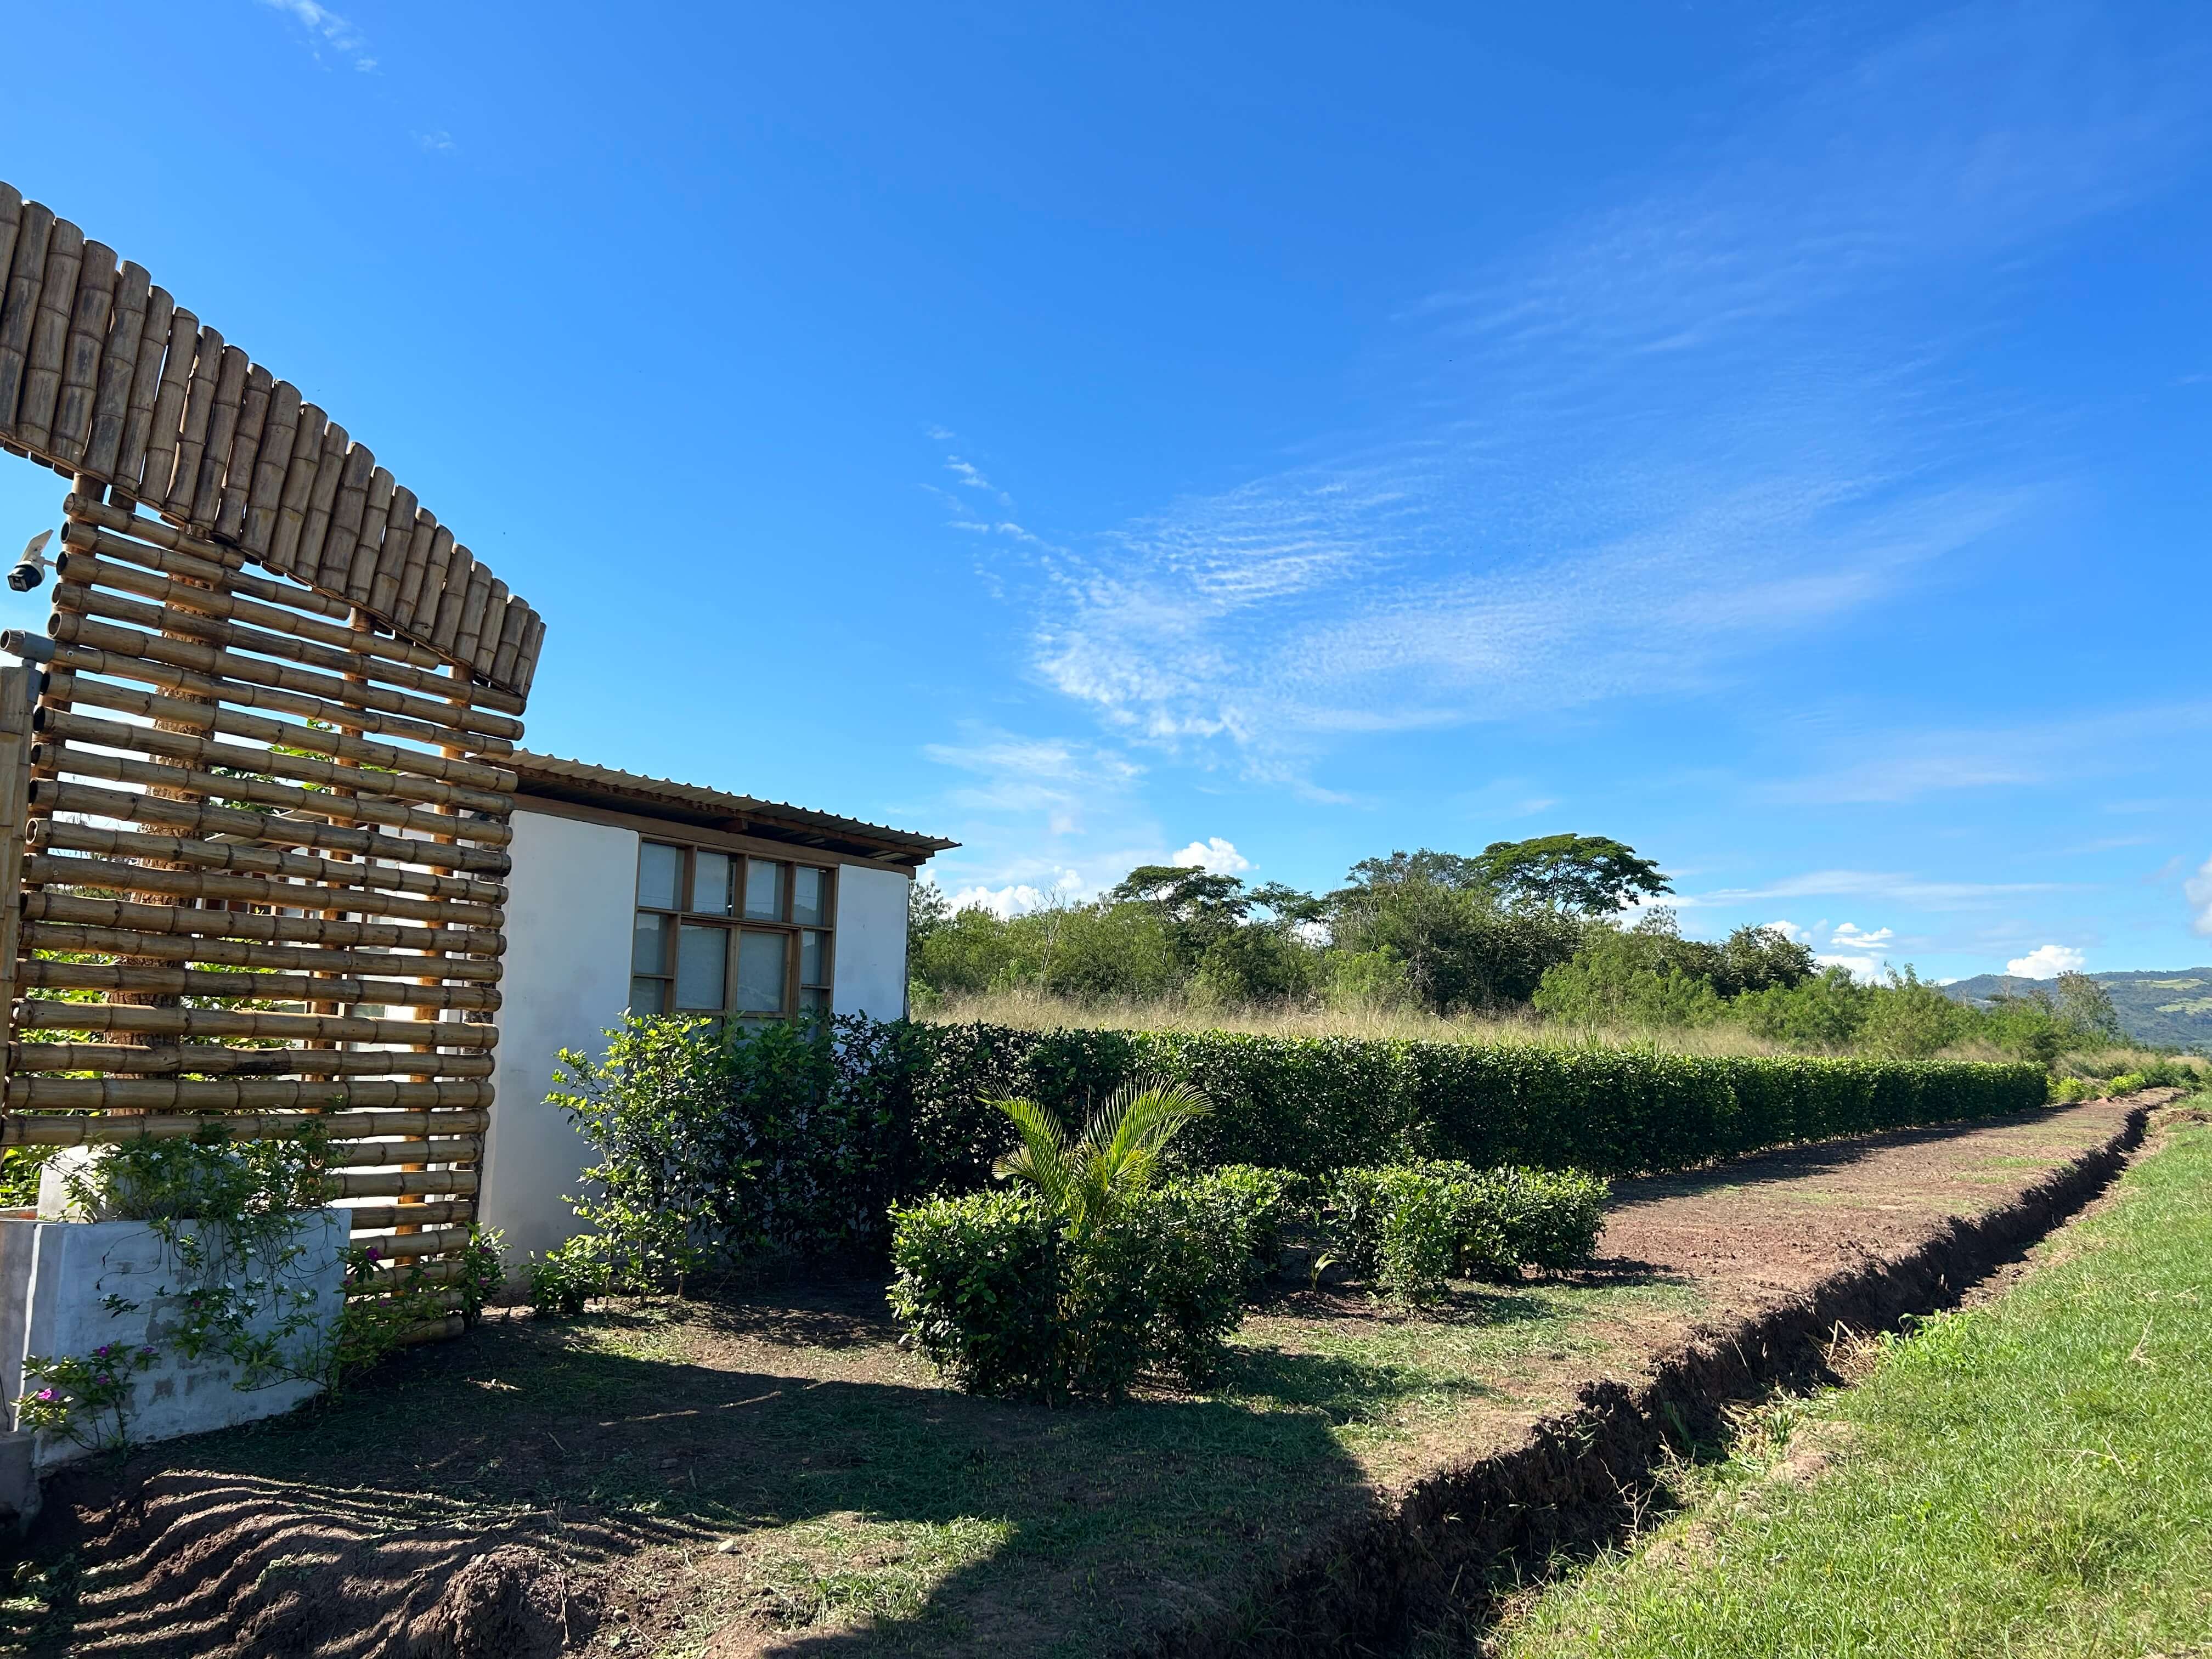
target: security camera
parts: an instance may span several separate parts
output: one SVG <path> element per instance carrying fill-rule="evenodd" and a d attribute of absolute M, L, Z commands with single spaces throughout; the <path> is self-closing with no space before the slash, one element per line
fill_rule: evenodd
<path fill-rule="evenodd" d="M 38 532 L 28 541 L 19 561 L 9 570 L 7 576 L 8 586 L 18 592 L 29 592 L 40 586 L 51 562 L 45 556 L 44 550 L 52 534 L 50 529 Z"/>

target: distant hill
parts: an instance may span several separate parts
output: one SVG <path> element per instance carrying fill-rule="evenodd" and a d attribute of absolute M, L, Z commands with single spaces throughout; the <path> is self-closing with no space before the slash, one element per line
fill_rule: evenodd
<path fill-rule="evenodd" d="M 2093 973 L 2090 976 L 2107 991 L 2125 1030 L 2139 1042 L 2212 1053 L 2212 966 L 2168 971 L 2146 970 Z M 1954 982 L 1943 988 L 1954 999 L 1982 1006 L 2006 994 L 2022 994 L 2051 983 L 2002 975 L 1983 975 Z"/>

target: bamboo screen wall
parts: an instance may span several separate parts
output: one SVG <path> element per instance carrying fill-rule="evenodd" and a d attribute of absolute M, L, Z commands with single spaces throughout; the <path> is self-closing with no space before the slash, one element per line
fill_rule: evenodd
<path fill-rule="evenodd" d="M 459 1291 L 492 1092 L 514 774 L 501 763 L 515 748 L 544 625 L 343 430 L 77 228 L 0 184 L 0 445 L 71 476 L 49 637 L 4 635 L 0 647 L 46 669 L 0 684 L 0 992 L 9 1029 L 1 1144 L 47 1146 L 193 1134 L 215 1121 L 237 1137 L 328 1136 L 330 1196 L 352 1203 L 356 1237 L 376 1242 L 386 1263 L 359 1292 L 426 1289 L 427 1334 L 459 1328 Z"/>

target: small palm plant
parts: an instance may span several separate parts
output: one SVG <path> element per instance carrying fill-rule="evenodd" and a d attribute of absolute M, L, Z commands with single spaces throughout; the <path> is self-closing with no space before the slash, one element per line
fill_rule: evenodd
<path fill-rule="evenodd" d="M 1189 1122 L 1212 1110 L 1203 1093 L 1188 1085 L 1158 1078 L 1139 1078 L 1123 1085 L 1095 1113 L 1083 1138 L 1074 1140 L 1050 1111 L 1032 1099 L 1006 1099 L 990 1102 L 1015 1124 L 1021 1143 L 994 1166 L 994 1175 L 1029 1185 L 1082 1235 L 1109 1218 L 1126 1200 L 1152 1186 L 1166 1145 Z"/>

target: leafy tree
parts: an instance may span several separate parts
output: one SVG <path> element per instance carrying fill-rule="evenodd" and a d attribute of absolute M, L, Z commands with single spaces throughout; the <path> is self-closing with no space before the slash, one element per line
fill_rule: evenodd
<path fill-rule="evenodd" d="M 1711 976 L 1717 991 L 1725 998 L 1797 986 L 1814 977 L 1818 968 L 1811 949 L 1775 927 L 1745 926 L 1734 930 L 1718 948 L 1718 963 Z"/>
<path fill-rule="evenodd" d="M 1567 833 L 1516 842 L 1491 842 L 1477 858 L 1466 860 L 1478 878 L 1511 899 L 1596 916 L 1627 908 L 1637 896 L 1653 896 L 1672 891 L 1670 882 L 1654 862 L 1638 856 L 1628 845 L 1610 838 Z"/>
<path fill-rule="evenodd" d="M 1463 1009 L 1483 1010 L 1527 1003 L 1547 968 L 1571 957 L 1580 939 L 1581 925 L 1560 912 L 1505 907 L 1487 883 L 1468 873 L 1469 860 L 1424 851 L 1363 861 L 1350 872 L 1354 884 L 1329 896 L 1328 902 L 1333 945 L 1339 951 L 1357 953 L 1387 952 L 1402 966 L 1406 981 L 1419 1003 L 1439 1014 Z"/>
<path fill-rule="evenodd" d="M 2085 973 L 2068 972 L 2057 975 L 2054 1009 L 2059 1018 L 2075 1029 L 2084 1041 L 2100 1040 L 2115 1043 L 2127 1041 L 2126 1035 L 2109 993 L 2102 984 Z"/>
<path fill-rule="evenodd" d="M 1844 1052 L 1854 1047 L 1876 993 L 1875 988 L 1858 983 L 1846 967 L 1835 966 L 1790 985 L 1773 985 L 1744 993 L 1731 1003 L 1731 1012 L 1755 1036 L 1796 1048 L 1814 1052 Z"/>
<path fill-rule="evenodd" d="M 1710 977 L 1695 970 L 1703 954 L 1718 955 L 1714 946 L 1681 939 L 1671 929 L 1672 916 L 1661 913 L 1634 931 L 1597 927 L 1571 959 L 1547 969 L 1533 999 L 1534 1007 L 1546 1017 L 1580 1025 L 1670 1029 L 1709 1024 L 1721 1015 L 1723 1006 Z"/>
<path fill-rule="evenodd" d="M 1896 1060 L 1925 1060 L 1967 1036 L 1973 1024 L 1972 1013 L 1936 986 L 1919 980 L 1910 964 L 1900 973 L 1892 969 L 1887 983 L 1875 988 L 1859 1034 L 1861 1048 L 1880 1057 Z"/>

